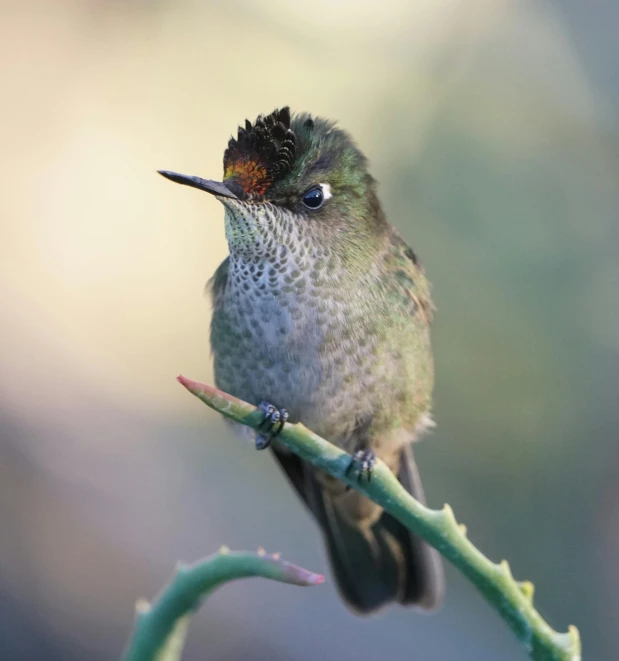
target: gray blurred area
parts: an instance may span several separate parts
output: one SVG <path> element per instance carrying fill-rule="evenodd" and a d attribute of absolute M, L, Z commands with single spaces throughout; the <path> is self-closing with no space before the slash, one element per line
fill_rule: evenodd
<path fill-rule="evenodd" d="M 154 174 L 161 167 L 217 179 L 227 139 L 241 121 L 282 105 L 340 120 L 370 157 L 387 213 L 421 256 L 435 288 L 436 432 L 416 448 L 431 506 L 450 502 L 474 542 L 495 561 L 508 557 L 515 577 L 534 581 L 538 607 L 556 629 L 579 625 L 587 661 L 619 658 L 619 165 L 619 7 L 616 2 L 473 0 L 263 2 L 32 0 L 0 3 L 0 145 L 0 660 L 99 661 L 117 658 L 131 629 L 135 599 L 156 595 L 178 560 L 193 561 L 226 544 L 234 549 L 266 548 L 315 571 L 328 570 L 316 528 L 266 453 L 256 454 L 174 381 L 176 374 L 213 381 L 207 338 L 210 310 L 201 288 L 226 254 L 221 208 L 211 197 L 172 185 Z M 433 617 L 396 608 L 370 620 L 352 617 L 341 604 L 331 583 L 306 590 L 258 580 L 238 581 L 215 594 L 195 617 L 184 658 L 188 661 L 266 660 L 517 661 L 527 658 L 505 625 L 466 580 L 449 568 L 447 605 Z"/>

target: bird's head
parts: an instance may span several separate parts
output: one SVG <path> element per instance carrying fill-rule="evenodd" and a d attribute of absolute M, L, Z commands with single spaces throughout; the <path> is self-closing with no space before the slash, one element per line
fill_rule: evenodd
<path fill-rule="evenodd" d="M 224 154 L 224 176 L 221 182 L 164 171 L 159 173 L 173 181 L 209 192 L 219 199 L 226 208 L 226 234 L 232 255 L 251 261 L 260 261 L 277 255 L 283 246 L 295 252 L 299 249 L 346 253 L 353 259 L 368 253 L 370 246 L 383 235 L 386 223 L 376 196 L 374 180 L 368 172 L 367 161 L 350 136 L 331 122 L 305 114 L 291 116 L 289 108 L 285 107 L 266 116 L 259 116 L 254 123 L 246 121 L 244 127 L 239 127 L 237 138 L 231 138 Z"/>

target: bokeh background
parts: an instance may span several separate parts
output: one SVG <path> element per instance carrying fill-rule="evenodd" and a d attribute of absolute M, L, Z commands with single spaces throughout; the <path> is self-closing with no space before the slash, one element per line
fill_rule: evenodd
<path fill-rule="evenodd" d="M 327 569 L 317 530 L 267 454 L 256 454 L 174 381 L 177 372 L 206 382 L 213 380 L 207 337 L 210 312 L 202 287 L 226 254 L 221 208 L 212 197 L 173 185 L 154 174 L 161 167 L 218 178 L 227 139 L 241 121 L 283 105 L 333 118 L 353 133 L 373 164 L 386 212 L 422 257 L 435 288 L 436 432 L 416 449 L 432 507 L 450 502 L 474 541 L 493 559 L 509 558 L 515 577 L 534 580 L 539 610 L 561 631 L 571 622 L 581 627 L 586 661 L 617 659 L 619 604 L 619 150 L 618 5 L 614 2 L 491 0 L 327 2 L 32 0 L 0 3 L 0 182 L 0 659 L 104 660 L 117 658 L 131 629 L 135 599 L 155 596 L 178 560 L 193 561 L 225 544 L 240 550 L 263 546 L 315 571 Z M 257 580 L 233 583 L 213 596 L 195 618 L 184 657 L 189 661 L 358 659 L 518 661 L 527 658 L 502 621 L 462 577 L 449 568 L 446 607 L 430 618 L 397 608 L 371 620 L 354 618 L 341 605 L 331 582 L 311 591 Z"/>

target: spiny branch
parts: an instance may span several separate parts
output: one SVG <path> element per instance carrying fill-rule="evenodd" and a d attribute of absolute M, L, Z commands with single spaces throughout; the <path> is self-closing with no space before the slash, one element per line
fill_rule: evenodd
<path fill-rule="evenodd" d="M 179 661 L 191 614 L 200 606 L 204 598 L 224 583 L 241 578 L 258 576 L 281 582 L 303 586 L 318 585 L 324 581 L 324 577 L 284 561 L 276 554 L 267 554 L 260 548 L 257 553 L 231 552 L 223 546 L 218 553 L 192 565 L 179 565 L 170 583 L 164 589 L 156 601 L 151 604 L 143 599 L 136 606 L 137 613 L 134 631 L 121 661 Z"/>
<path fill-rule="evenodd" d="M 347 475 L 346 471 L 351 459 L 349 455 L 299 423 L 286 425 L 275 441 L 309 463 L 356 489 L 381 506 L 404 525 L 424 539 L 466 575 L 508 624 L 534 661 L 581 661 L 581 647 L 579 633 L 576 627 L 570 626 L 567 633 L 559 633 L 552 629 L 533 606 L 534 585 L 528 581 L 520 582 L 514 580 L 506 559 L 495 565 L 466 538 L 466 527 L 457 523 L 450 505 L 445 505 L 442 510 L 431 510 L 414 499 L 403 487 L 383 462 L 377 461 L 370 482 L 358 482 L 353 475 Z M 263 413 L 254 406 L 207 385 L 179 376 L 178 381 L 207 405 L 232 420 L 255 429 L 263 422 Z"/>

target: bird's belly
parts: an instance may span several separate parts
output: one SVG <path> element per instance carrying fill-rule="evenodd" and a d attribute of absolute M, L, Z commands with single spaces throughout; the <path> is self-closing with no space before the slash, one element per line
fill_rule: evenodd
<path fill-rule="evenodd" d="M 320 352 L 320 341 L 312 332 L 306 332 L 304 342 L 293 341 L 289 334 L 283 332 L 279 334 L 269 325 L 258 333 L 247 329 L 241 338 L 232 336 L 212 340 L 216 382 L 219 388 L 256 405 L 265 400 L 280 408 L 287 408 L 292 422 L 306 419 L 309 413 L 318 407 L 325 394 L 325 372 Z"/>
<path fill-rule="evenodd" d="M 214 357 L 216 382 L 219 388 L 255 405 L 263 401 L 288 410 L 291 422 L 299 421 L 331 441 L 345 446 L 354 429 L 374 420 L 382 428 L 389 426 L 413 428 L 420 415 L 428 411 L 431 386 L 431 357 L 412 324 L 397 332 L 376 315 L 368 315 L 356 309 L 344 310 L 328 305 L 327 323 L 316 307 L 294 301 L 262 299 L 258 302 L 249 298 L 216 309 L 212 324 L 211 341 Z M 375 326 L 369 325 L 372 318 L 377 320 Z"/>
<path fill-rule="evenodd" d="M 249 314 L 220 309 L 214 317 L 211 340 L 214 357 L 215 379 L 219 388 L 256 405 L 263 401 L 288 410 L 291 422 L 301 421 L 317 433 L 333 439 L 346 436 L 371 409 L 373 394 L 379 385 L 374 363 L 364 351 L 368 346 L 331 337 L 327 328 L 318 324 L 310 309 L 306 309 L 295 320 L 294 311 L 282 306 Z"/>

